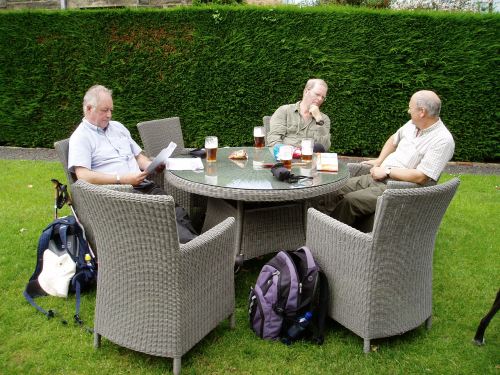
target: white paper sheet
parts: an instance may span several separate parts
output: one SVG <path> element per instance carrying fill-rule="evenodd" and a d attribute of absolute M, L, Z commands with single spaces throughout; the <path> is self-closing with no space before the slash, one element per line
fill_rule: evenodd
<path fill-rule="evenodd" d="M 167 161 L 169 157 L 170 157 L 177 146 L 174 142 L 170 142 L 170 144 L 165 148 L 156 156 L 148 167 L 147 170 L 148 173 L 154 173 L 156 168 L 160 165 L 163 164 L 167 164 Z"/>

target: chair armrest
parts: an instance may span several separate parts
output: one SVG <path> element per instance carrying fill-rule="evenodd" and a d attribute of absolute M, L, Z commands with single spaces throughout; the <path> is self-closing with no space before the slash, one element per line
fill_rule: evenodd
<path fill-rule="evenodd" d="M 122 192 L 131 193 L 133 192 L 133 186 L 129 184 L 110 184 L 106 185 L 103 185 L 101 186 L 110 190 Z"/>
<path fill-rule="evenodd" d="M 229 217 L 206 232 L 203 233 L 194 239 L 186 243 L 180 245 L 181 255 L 184 260 L 191 263 L 196 263 L 197 266 L 208 271 L 213 267 L 214 260 L 220 263 L 220 259 L 225 259 L 228 263 L 232 272 L 234 264 L 234 241 L 235 221 L 234 217 Z"/>
<path fill-rule="evenodd" d="M 372 167 L 371 165 L 360 163 L 348 163 L 347 165 L 350 173 L 350 177 L 354 177 L 369 174 Z"/>
<path fill-rule="evenodd" d="M 417 188 L 423 186 L 412 182 L 401 181 L 393 180 L 388 180 L 387 183 L 387 189 L 402 189 Z"/>

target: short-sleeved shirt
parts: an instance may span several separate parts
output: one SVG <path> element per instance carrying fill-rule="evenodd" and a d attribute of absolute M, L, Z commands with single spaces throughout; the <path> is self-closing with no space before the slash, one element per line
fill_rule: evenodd
<path fill-rule="evenodd" d="M 394 135 L 394 143 L 396 146 L 396 150 L 385 158 L 381 167 L 389 167 L 413 169 L 417 169 L 433 180 L 437 181 L 447 163 L 453 156 L 455 145 L 452 135 L 440 119 L 436 123 L 424 130 L 420 130 L 413 124 L 411 120 L 401 127 Z"/>
<path fill-rule="evenodd" d="M 106 129 L 102 129 L 90 123 L 84 118 L 72 135 L 69 142 L 68 169 L 74 173 L 74 167 L 84 167 L 93 171 L 111 174 L 123 174 L 140 171 L 136 158 L 142 150 L 132 138 L 128 129 L 120 123 L 115 121 L 110 121 Z"/>
<path fill-rule="evenodd" d="M 300 147 L 302 138 L 313 138 L 315 143 L 322 144 L 328 151 L 331 145 L 330 134 L 330 120 L 328 116 L 321 112 L 324 123 L 323 125 L 318 125 L 313 117 L 306 123 L 300 113 L 300 102 L 297 103 L 284 105 L 278 108 L 272 116 L 270 120 L 270 131 L 267 137 L 267 142 L 269 146 L 273 146 L 274 144 L 281 143 Z"/>

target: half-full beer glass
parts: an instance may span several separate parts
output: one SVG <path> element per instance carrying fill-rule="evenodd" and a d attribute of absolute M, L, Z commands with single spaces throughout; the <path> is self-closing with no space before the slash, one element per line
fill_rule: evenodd
<path fill-rule="evenodd" d="M 254 137 L 254 146 L 259 149 L 264 147 L 265 145 L 265 128 L 261 126 L 257 126 L 259 127 L 254 127 L 253 133 Z"/>
<path fill-rule="evenodd" d="M 218 138 L 215 136 L 207 136 L 205 139 L 205 148 L 206 152 L 207 162 L 215 162 L 216 160 L 217 151 L 218 147 Z"/>
<path fill-rule="evenodd" d="M 293 154 L 293 146 L 287 145 L 285 145 L 281 147 L 279 151 L 280 161 L 288 170 L 292 170 L 291 169 Z"/>
<path fill-rule="evenodd" d="M 313 151 L 314 145 L 314 140 L 311 138 L 304 138 L 301 142 L 301 158 L 303 162 L 311 162 L 312 160 Z"/>

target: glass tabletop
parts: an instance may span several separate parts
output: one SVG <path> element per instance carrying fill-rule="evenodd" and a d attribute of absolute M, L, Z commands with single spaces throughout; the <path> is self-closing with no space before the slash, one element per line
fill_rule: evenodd
<path fill-rule="evenodd" d="M 287 190 L 303 189 L 336 183 L 349 177 L 349 172 L 347 166 L 339 161 L 339 171 L 334 173 L 330 172 L 317 172 L 314 161 L 309 163 L 303 163 L 299 160 L 293 160 L 291 174 L 309 177 L 302 179 L 295 183 L 290 183 L 278 180 L 271 172 L 270 166 L 276 163 L 272 153 L 272 148 L 257 149 L 253 147 L 227 147 L 217 149 L 217 162 L 208 162 L 203 159 L 204 170 L 192 171 L 168 171 L 179 178 L 193 183 L 226 189 L 258 190 L 262 191 L 269 190 Z M 246 150 L 249 159 L 243 160 L 233 160 L 228 157 L 231 153 L 238 150 Z"/>

